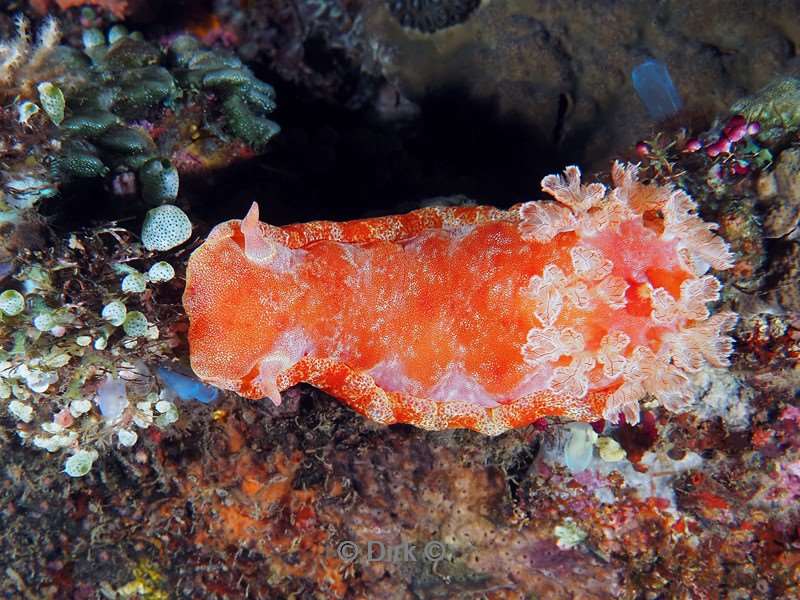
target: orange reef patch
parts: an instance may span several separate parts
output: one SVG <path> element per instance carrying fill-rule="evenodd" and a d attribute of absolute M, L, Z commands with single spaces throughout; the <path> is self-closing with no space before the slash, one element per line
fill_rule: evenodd
<path fill-rule="evenodd" d="M 733 340 L 724 333 L 735 324 L 735 313 L 710 314 L 706 303 L 718 300 L 721 284 L 707 270 L 730 268 L 734 259 L 724 241 L 695 214 L 695 202 L 681 190 L 637 182 L 636 167 L 614 164 L 612 190 L 598 183 L 582 185 L 578 167 L 567 167 L 563 176 L 546 176 L 541 186 L 554 200 L 523 203 L 504 210 L 483 206 L 425 208 L 400 215 L 344 222 L 315 222 L 276 227 L 259 222 L 256 203 L 245 218 L 219 224 L 189 259 L 184 303 L 191 322 L 189 333 L 192 366 L 201 379 L 247 397 L 280 400 L 280 392 L 300 382 L 311 383 L 380 423 L 406 422 L 428 429 L 467 428 L 493 435 L 549 415 L 588 421 L 625 414 L 629 423 L 637 422 L 639 399 L 649 393 L 673 411 L 694 398 L 688 375 L 706 365 L 727 366 Z"/>

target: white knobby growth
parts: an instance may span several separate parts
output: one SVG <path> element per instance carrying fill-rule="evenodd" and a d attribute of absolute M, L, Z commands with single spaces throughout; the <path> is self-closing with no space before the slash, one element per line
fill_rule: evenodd
<path fill-rule="evenodd" d="M 585 235 L 593 235 L 608 229 L 617 230 L 622 223 L 642 217 L 645 212 L 659 209 L 666 205 L 672 192 L 671 186 L 645 185 L 636 180 L 638 165 L 615 162 L 612 168 L 612 177 L 615 187 L 608 194 L 605 185 L 597 183 L 582 185 L 580 179 L 580 169 L 576 166 L 567 167 L 563 175 L 548 175 L 542 181 L 542 189 L 554 197 L 555 201 L 541 201 L 524 203 L 520 208 L 520 232 L 523 239 L 542 243 L 550 241 L 561 232 L 577 230 Z"/>
<path fill-rule="evenodd" d="M 542 276 L 536 275 L 532 276 L 524 293 L 535 301 L 534 314 L 544 327 L 550 327 L 558 317 L 563 306 L 563 300 L 560 289 L 565 287 L 566 277 L 562 270 L 555 265 L 549 264 L 544 268 Z"/>
<path fill-rule="evenodd" d="M 665 325 L 670 324 L 678 317 L 678 312 L 677 303 L 670 293 L 665 288 L 656 288 L 651 291 L 650 296 L 650 301 L 652 309 L 651 316 L 654 322 Z"/>
<path fill-rule="evenodd" d="M 522 349 L 524 359 L 528 364 L 537 365 L 549 362 L 554 362 L 564 355 L 570 356 L 584 350 L 584 339 L 580 333 L 571 328 L 557 329 L 549 327 L 542 329 L 532 328 L 527 335 L 527 340 Z"/>
<path fill-rule="evenodd" d="M 626 293 L 629 286 L 627 282 L 621 277 L 611 275 L 599 282 L 594 288 L 597 296 L 600 300 L 614 309 L 620 309 L 625 307 L 627 302 L 626 297 Z"/>
<path fill-rule="evenodd" d="M 616 310 L 626 307 L 629 284 L 624 278 L 613 274 L 614 264 L 592 245 L 580 245 L 569 249 L 573 272 L 568 275 L 554 263 L 547 266 L 541 276 L 534 275 L 523 292 L 534 301 L 534 314 L 542 325 L 531 329 L 522 348 L 523 360 L 533 367 L 571 357 L 571 363 L 554 367 L 548 386 L 553 392 L 579 398 L 588 393 L 588 373 L 599 363 L 607 380 L 619 380 L 619 386 L 607 399 L 605 417 L 615 422 L 621 412 L 629 423 L 638 423 L 638 400 L 650 393 L 666 408 L 676 411 L 694 399 L 687 373 L 699 370 L 705 363 L 715 367 L 728 367 L 734 339 L 724 334 L 735 325 L 736 315 L 727 311 L 711 316 L 707 303 L 719 300 L 721 283 L 706 272 L 710 269 L 728 269 L 735 260 L 726 242 L 715 233 L 717 225 L 703 221 L 697 214 L 697 205 L 688 194 L 669 185 L 648 184 L 637 181 L 638 165 L 615 162 L 611 174 L 613 188 L 608 192 L 602 184 L 581 185 L 579 168 L 570 166 L 560 175 L 549 175 L 542 180 L 542 189 L 556 200 L 521 204 L 519 230 L 523 239 L 546 244 L 564 231 L 577 231 L 580 238 L 590 244 L 593 236 L 607 229 L 618 231 L 623 222 L 634 221 L 656 233 L 662 241 L 672 241 L 680 267 L 692 276 L 682 282 L 677 300 L 667 289 L 649 287 L 652 323 L 668 329 L 661 337 L 656 351 L 643 345 L 630 349 L 631 337 L 623 331 L 608 331 L 595 352 L 585 351 L 583 335 L 575 329 L 558 327 L 557 319 L 568 320 L 563 314 L 564 298 L 580 311 L 590 310 L 598 301 Z"/>
<path fill-rule="evenodd" d="M 708 302 L 718 301 L 720 295 L 721 285 L 718 279 L 713 276 L 708 275 L 698 279 L 690 279 L 683 282 L 680 288 L 680 300 L 679 304 L 682 316 L 686 319 L 695 320 L 707 320 L 710 314 L 707 305 Z"/>
<path fill-rule="evenodd" d="M 586 185 L 581 184 L 581 178 L 580 169 L 575 165 L 567 167 L 564 171 L 564 176 L 558 175 L 548 175 L 543 178 L 541 184 L 542 189 L 553 196 L 561 203 L 570 208 L 576 213 L 585 213 L 599 204 L 605 196 L 606 187 L 598 182 Z"/>
<path fill-rule="evenodd" d="M 711 365 L 718 368 L 725 368 L 731 365 L 730 357 L 733 351 L 734 338 L 723 334 L 732 330 L 738 321 L 738 315 L 730 311 L 725 311 L 711 316 L 708 320 L 695 324 L 692 329 L 696 334 L 707 338 L 702 347 L 704 356 Z"/>
<path fill-rule="evenodd" d="M 608 196 L 609 202 L 603 208 L 607 211 L 607 205 L 616 203 L 624 207 L 630 215 L 641 215 L 649 211 L 660 211 L 663 216 L 664 230 L 659 234 L 663 240 L 678 239 L 679 256 L 684 269 L 698 276 L 705 274 L 712 267 L 717 270 L 723 270 L 733 266 L 734 258 L 726 242 L 715 233 L 717 225 L 703 221 L 696 213 L 697 206 L 694 200 L 683 191 L 674 189 L 669 185 L 641 184 L 636 178 L 638 166 L 617 161 L 612 168 L 612 178 L 615 188 Z"/>
<path fill-rule="evenodd" d="M 597 362 L 587 353 L 581 353 L 574 356 L 569 365 L 562 367 L 556 367 L 553 371 L 553 375 L 549 383 L 549 389 L 555 393 L 570 398 L 582 398 L 587 394 L 589 383 L 587 375 L 594 367 Z"/>
<path fill-rule="evenodd" d="M 622 277 L 611 275 L 613 268 L 613 263 L 602 254 L 598 249 L 578 246 L 571 249 L 572 264 L 577 277 L 587 282 L 596 282 L 591 289 L 584 284 L 569 296 L 571 298 L 575 297 L 575 305 L 580 308 L 590 305 L 592 294 L 601 301 L 615 309 L 623 308 L 626 303 L 625 294 L 629 286 Z M 577 285 L 572 283 L 568 289 L 573 289 Z"/>
<path fill-rule="evenodd" d="M 629 286 L 623 278 L 611 274 L 614 265 L 598 249 L 580 246 L 571 249 L 571 256 L 574 273 L 568 276 L 555 264 L 546 265 L 541 276 L 537 275 L 532 276 L 527 287 L 522 290 L 524 294 L 535 301 L 534 314 L 544 327 L 552 326 L 560 314 L 563 307 L 564 296 L 579 310 L 589 310 L 592 306 L 594 298 L 617 310 L 626 306 L 626 293 Z"/>
<path fill-rule="evenodd" d="M 688 372 L 698 372 L 706 362 L 712 366 L 720 368 L 730 366 L 729 356 L 733 348 L 733 338 L 723 334 L 734 327 L 738 318 L 736 314 L 731 312 L 724 312 L 712 316 L 707 320 L 683 327 L 678 332 L 666 334 L 664 340 L 665 352 L 676 366 Z"/>
<path fill-rule="evenodd" d="M 613 267 L 612 261 L 604 257 L 602 253 L 597 249 L 580 246 L 571 248 L 570 252 L 573 268 L 578 277 L 587 281 L 599 281 L 611 274 Z"/>
<path fill-rule="evenodd" d="M 578 223 L 570 210 L 557 202 L 547 201 L 535 201 L 523 204 L 520 208 L 521 223 L 520 228 L 521 237 L 525 240 L 545 243 L 550 241 L 562 232 L 574 230 Z"/>
<path fill-rule="evenodd" d="M 725 241 L 715 233 L 718 226 L 713 223 L 707 223 L 695 214 L 696 204 L 684 191 L 676 190 L 671 193 L 668 200 L 661 209 L 664 216 L 664 229 L 662 239 L 679 239 L 679 255 L 684 269 L 698 276 L 705 274 L 710 267 L 721 271 L 733 266 L 734 258 Z"/>
<path fill-rule="evenodd" d="M 38 31 L 36 44 L 32 48 L 30 37 L 30 22 L 22 15 L 18 15 L 15 20 L 16 34 L 14 38 L 0 43 L 0 84 L 9 86 L 14 83 L 23 84 L 36 84 L 36 81 L 20 81 L 26 78 L 35 78 L 35 70 L 41 66 L 60 42 L 61 34 L 57 20 L 51 16 L 44 20 Z"/>
<path fill-rule="evenodd" d="M 651 304 L 652 308 L 651 317 L 657 324 L 670 325 L 681 320 L 688 320 L 701 321 L 707 319 L 710 313 L 707 307 L 707 303 L 719 300 L 721 285 L 715 276 L 707 275 L 698 279 L 688 279 L 681 284 L 679 298 L 677 302 L 665 288 L 656 288 L 651 291 Z"/>
<path fill-rule="evenodd" d="M 605 376 L 612 379 L 621 375 L 625 368 L 627 361 L 623 353 L 630 342 L 630 337 L 625 333 L 621 331 L 611 331 L 602 338 L 599 349 L 597 359 L 603 366 L 603 372 Z"/>
<path fill-rule="evenodd" d="M 638 165 L 631 163 L 624 163 L 621 161 L 613 161 L 611 173 L 614 189 L 624 193 L 626 199 L 634 189 L 634 186 L 639 185 L 637 179 Z"/>
<path fill-rule="evenodd" d="M 591 293 L 585 282 L 581 281 L 576 281 L 567 287 L 564 291 L 566 296 L 575 307 L 581 310 L 588 310 L 592 307 Z"/>
<path fill-rule="evenodd" d="M 641 215 L 646 212 L 661 209 L 669 199 L 672 189 L 671 185 L 649 185 L 643 184 L 637 180 L 638 165 L 634 164 L 615 161 L 612 167 L 612 180 L 615 187 L 609 195 L 614 197 L 620 204 L 625 206 L 630 215 Z"/>

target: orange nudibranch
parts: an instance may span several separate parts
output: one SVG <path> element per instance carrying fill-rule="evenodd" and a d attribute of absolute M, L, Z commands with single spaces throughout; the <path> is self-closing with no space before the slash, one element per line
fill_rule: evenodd
<path fill-rule="evenodd" d="M 613 164 L 611 190 L 598 183 L 583 185 L 577 166 L 544 178 L 541 186 L 553 199 L 518 204 L 505 211 L 487 206 L 427 207 L 400 215 L 341 222 L 322 221 L 278 227 L 259 222 L 256 203 L 244 219 L 220 223 L 189 259 L 183 302 L 190 319 L 189 339 L 192 368 L 201 379 L 249 398 L 269 398 L 278 405 L 281 391 L 303 381 L 313 385 L 381 424 L 408 423 L 427 429 L 466 428 L 493 435 L 549 415 L 587 422 L 625 414 L 629 422 L 638 420 L 638 401 L 649 394 L 670 410 L 680 409 L 695 397 L 688 375 L 705 366 L 728 367 L 733 341 L 726 333 L 737 322 L 734 312 L 710 313 L 707 304 L 719 299 L 721 284 L 708 270 L 730 268 L 733 258 L 725 242 L 696 214 L 694 201 L 680 189 L 637 182 L 635 165 Z"/>

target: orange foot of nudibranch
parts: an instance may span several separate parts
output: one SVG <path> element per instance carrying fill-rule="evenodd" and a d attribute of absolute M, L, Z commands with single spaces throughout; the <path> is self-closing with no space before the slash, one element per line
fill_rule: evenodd
<path fill-rule="evenodd" d="M 268 397 L 280 403 L 280 391 L 305 381 L 339 398 L 359 412 L 382 423 L 407 422 L 427 429 L 468 428 L 493 435 L 547 415 L 585 421 L 616 417 L 623 411 L 631 422 L 638 418 L 638 400 L 648 393 L 674 411 L 694 397 L 687 375 L 705 365 L 727 366 L 733 340 L 724 334 L 736 321 L 733 312 L 710 314 L 706 304 L 719 298 L 720 282 L 706 271 L 731 267 L 732 257 L 725 242 L 694 212 L 695 204 L 683 191 L 636 182 L 636 167 L 615 164 L 613 169 L 613 190 L 599 184 L 581 185 L 577 166 L 543 180 L 543 189 L 555 199 L 517 205 L 506 211 L 484 206 L 426 208 L 401 215 L 344 222 L 314 222 L 278 228 L 259 222 L 255 203 L 245 219 L 220 223 L 189 259 L 184 303 L 191 322 L 189 334 L 192 366 L 201 379 L 251 398 Z"/>

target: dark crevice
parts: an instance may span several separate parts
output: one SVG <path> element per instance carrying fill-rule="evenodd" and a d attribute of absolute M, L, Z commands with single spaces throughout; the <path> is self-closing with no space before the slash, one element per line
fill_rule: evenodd
<path fill-rule="evenodd" d="M 557 147 L 561 142 L 563 138 L 566 119 L 567 115 L 572 104 L 572 99 L 568 94 L 562 93 L 559 95 L 556 122 L 553 133 L 553 144 Z"/>
<path fill-rule="evenodd" d="M 420 99 L 418 115 L 402 123 L 381 121 L 370 107 L 353 111 L 319 99 L 302 87 L 282 80 L 259 64 L 252 65 L 258 77 L 273 84 L 277 92 L 277 109 L 271 116 L 283 129 L 269 144 L 263 155 L 222 170 L 181 177 L 181 198 L 191 206 L 193 220 L 210 224 L 233 218 L 242 218 L 253 201 L 259 201 L 262 220 L 278 225 L 294 222 L 324 219 L 342 220 L 415 209 L 421 201 L 436 197 L 462 195 L 481 203 L 505 207 L 540 196 L 540 178 L 581 159 L 581 136 L 571 132 L 569 143 L 560 144 L 571 102 L 567 93 L 559 97 L 558 119 L 551 131 L 542 131 L 526 122 L 523 116 L 500 112 L 495 102 L 472 98 L 465 87 L 453 86 Z M 51 217 L 58 230 L 64 232 L 117 219 L 131 219 L 122 225 L 135 231 L 147 207 L 135 197 L 114 196 L 109 180 L 85 179 L 63 186 L 61 198 L 46 202 L 42 211 Z"/>

